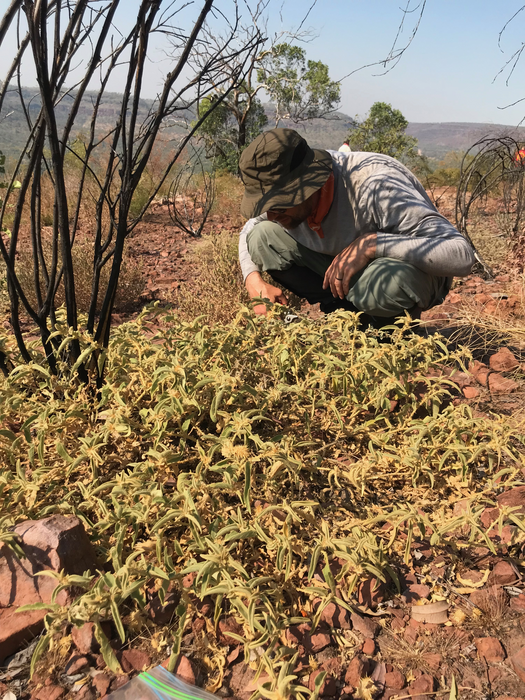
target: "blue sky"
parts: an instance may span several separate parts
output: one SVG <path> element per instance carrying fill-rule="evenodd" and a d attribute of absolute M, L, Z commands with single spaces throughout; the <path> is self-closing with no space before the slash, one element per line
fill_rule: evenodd
<path fill-rule="evenodd" d="M 312 32 L 312 38 L 305 46 L 308 57 L 329 64 L 331 78 L 337 79 L 356 71 L 342 82 L 341 110 L 351 116 L 364 116 L 374 102 L 384 101 L 401 110 L 409 121 L 428 122 L 484 122 L 517 125 L 525 115 L 525 101 L 507 109 L 500 109 L 525 96 L 525 56 L 506 85 L 506 72 L 496 78 L 500 70 L 525 39 L 525 11 L 521 12 L 509 26 L 498 46 L 499 32 L 525 0 L 428 0 L 417 34 L 398 64 L 385 75 L 377 75 L 384 70 L 379 66 L 358 70 L 362 66 L 385 59 L 394 40 L 408 0 L 317 0 L 305 24 Z M 295 29 L 313 0 L 271 0 L 268 9 L 270 32 Z M 418 0 L 410 0 L 409 8 L 415 11 L 407 16 L 405 28 L 399 39 L 400 47 L 408 40 L 418 13 Z M 152 61 L 147 81 L 149 92 L 145 97 L 154 97 L 159 85 L 159 65 Z M 180 14 L 181 24 L 197 13 L 201 5 L 198 1 Z M 14 48 L 7 43 L 0 51 L 0 65 L 5 68 Z M 231 13 L 232 0 L 216 0 L 216 6 Z M 164 59 L 161 65 L 166 68 L 166 56 L 159 50 L 154 60 Z M 119 17 L 119 28 L 124 29 L 126 7 Z M 0 15 L 9 6 L 8 0 L 0 0 Z M 27 86 L 35 83 L 34 78 L 29 75 L 23 77 Z M 111 89 L 120 90 L 117 82 Z"/>
<path fill-rule="evenodd" d="M 365 114 L 375 101 L 385 101 L 400 109 L 409 121 L 437 122 L 452 121 L 516 124 L 525 116 L 525 102 L 506 110 L 499 109 L 525 96 L 525 56 L 506 85 L 506 73 L 494 80 L 496 75 L 525 39 L 525 11 L 520 13 L 504 33 L 498 47 L 498 36 L 505 23 L 523 5 L 522 0 L 503 0 L 499 2 L 484 0 L 428 0 L 416 37 L 396 67 L 385 75 L 377 75 L 384 71 L 378 66 L 361 70 L 343 81 L 341 110 L 352 116 Z M 319 0 L 310 15 L 308 24 L 314 28 L 317 38 L 307 47 L 308 55 L 329 65 L 331 77 L 338 78 L 364 65 L 383 59 L 387 55 L 395 37 L 407 0 Z M 284 7 L 286 19 L 304 11 L 305 2 L 296 0 L 288 0 Z M 407 25 L 400 39 L 401 47 L 410 36 L 418 11 L 407 17 Z M 418 0 L 412 0 L 410 7 L 417 8 Z"/>

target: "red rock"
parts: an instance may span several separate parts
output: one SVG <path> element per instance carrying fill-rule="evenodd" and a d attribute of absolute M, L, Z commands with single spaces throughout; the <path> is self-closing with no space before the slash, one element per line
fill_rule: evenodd
<path fill-rule="evenodd" d="M 496 353 L 490 357 L 489 364 L 490 368 L 497 372 L 505 372 L 514 370 L 519 366 L 519 362 L 511 351 L 507 348 L 503 347 Z"/>
<path fill-rule="evenodd" d="M 454 305 L 461 304 L 463 299 L 461 294 L 456 293 L 451 291 L 447 296 L 446 301 L 449 303 Z"/>
<path fill-rule="evenodd" d="M 241 650 L 240 645 L 236 646 L 235 646 L 228 656 L 226 658 L 227 664 L 230 665 L 237 659 L 239 655 Z"/>
<path fill-rule="evenodd" d="M 342 665 L 340 657 L 333 657 L 324 661 L 321 666 L 321 669 L 327 671 L 328 674 L 335 678 L 340 678 L 342 674 Z M 296 673 L 296 671 L 293 672 Z"/>
<path fill-rule="evenodd" d="M 464 372 L 456 371 L 451 373 L 450 378 L 455 383 L 461 388 L 468 386 L 472 383 L 472 376 Z"/>
<path fill-rule="evenodd" d="M 501 678 L 503 674 L 500 668 L 492 666 L 487 669 L 487 674 L 489 682 L 492 684 L 494 683 Z"/>
<path fill-rule="evenodd" d="M 206 627 L 206 621 L 202 618 L 195 618 L 192 622 L 192 630 L 195 635 L 199 635 L 202 631 L 203 632 Z"/>
<path fill-rule="evenodd" d="M 198 601 L 195 605 L 195 609 L 204 617 L 211 617 L 213 613 L 215 606 L 213 600 L 209 596 L 205 596 L 204 599 Z"/>
<path fill-rule="evenodd" d="M 57 571 L 63 570 L 68 574 L 82 574 L 87 570 L 95 570 L 98 565 L 95 552 L 82 523 L 77 517 L 71 516 L 54 515 L 37 521 L 26 521 L 16 526 L 14 530 L 22 538 L 21 545 L 27 558 L 27 562 L 31 565 L 31 574 L 47 569 Z M 35 581 L 42 601 L 50 603 L 52 594 L 56 586 L 56 581 L 47 576 L 38 576 Z M 63 605 L 68 604 L 72 597 L 67 591 L 63 591 L 58 597 L 56 602 Z"/>
<path fill-rule="evenodd" d="M 461 499 L 454 504 L 453 511 L 454 516 L 460 516 L 468 512 L 470 508 L 469 501 L 468 499 Z"/>
<path fill-rule="evenodd" d="M 112 693 L 113 692 L 124 685 L 130 680 L 128 675 L 126 674 L 120 674 L 115 677 L 112 681 L 110 685 L 110 689 Z"/>
<path fill-rule="evenodd" d="M 489 662 L 497 663 L 503 661 L 506 655 L 504 650 L 499 640 L 493 637 L 484 637 L 482 638 L 478 638 L 474 640 L 479 656 Z"/>
<path fill-rule="evenodd" d="M 196 682 L 195 673 L 191 661 L 184 655 L 180 655 L 175 666 L 174 673 L 184 681 L 194 686 Z"/>
<path fill-rule="evenodd" d="M 327 674 L 323 682 L 319 691 L 319 696 L 332 696 L 336 695 L 337 689 L 337 684 L 335 678 Z M 308 686 L 311 691 L 313 692 L 315 688 L 315 681 L 318 675 L 323 672 L 319 669 L 314 671 L 310 674 Z"/>
<path fill-rule="evenodd" d="M 104 673 L 99 673 L 93 676 L 93 684 L 101 697 L 105 696 L 108 692 L 111 681 L 110 677 Z"/>
<path fill-rule="evenodd" d="M 426 674 L 422 674 L 408 686 L 407 694 L 409 694 L 413 696 L 412 700 L 426 700 L 428 694 L 434 692 L 436 683 L 435 680 L 432 676 Z"/>
<path fill-rule="evenodd" d="M 511 597 L 510 602 L 510 608 L 516 612 L 525 613 L 525 594 L 519 594 L 521 595 Z"/>
<path fill-rule="evenodd" d="M 62 697 L 66 693 L 65 689 L 59 686 L 53 685 L 48 685 L 41 689 L 34 697 L 35 700 L 57 700 Z"/>
<path fill-rule="evenodd" d="M 507 394 L 519 390 L 519 384 L 510 378 L 506 378 L 502 375 L 494 372 L 488 376 L 488 383 L 489 389 L 492 394 Z"/>
<path fill-rule="evenodd" d="M 20 537 L 20 544 L 26 557 L 21 560 L 5 545 L 0 545 L 0 611 L 1 615 L 0 634 L 0 664 L 6 656 L 17 651 L 20 645 L 42 630 L 42 621 L 46 611 L 41 611 L 12 615 L 10 609 L 31 603 L 50 602 L 57 581 L 47 576 L 33 576 L 38 572 L 45 570 L 64 571 L 68 574 L 82 574 L 88 569 L 95 569 L 97 564 L 94 550 L 80 520 L 76 517 L 55 515 L 38 521 L 28 521 L 21 523 L 14 528 L 14 532 Z M 69 591 L 62 590 L 55 601 L 62 605 L 68 605 L 72 597 Z"/>
<path fill-rule="evenodd" d="M 503 585 L 514 583 L 518 578 L 513 567 L 509 562 L 499 560 L 493 569 L 489 577 L 490 584 Z"/>
<path fill-rule="evenodd" d="M 385 679 L 385 683 L 386 687 L 396 690 L 400 690 L 404 687 L 406 682 L 405 677 L 400 671 L 395 669 L 395 670 L 386 673 Z"/>
<path fill-rule="evenodd" d="M 469 370 L 474 377 L 478 382 L 484 386 L 488 386 L 487 385 L 488 376 L 491 370 L 487 366 L 477 360 L 469 364 Z"/>
<path fill-rule="evenodd" d="M 357 590 L 358 603 L 373 608 L 385 600 L 386 590 L 386 586 L 384 582 L 380 581 L 373 577 L 360 583 Z"/>
<path fill-rule="evenodd" d="M 521 681 L 525 683 L 525 646 L 516 653 L 509 658 L 509 662 L 513 669 L 520 679 Z"/>
<path fill-rule="evenodd" d="M 89 667 L 89 660 L 86 656 L 82 656 L 75 653 L 73 653 L 69 659 L 64 669 L 64 673 L 67 675 L 74 675 L 80 672 L 85 668 Z"/>
<path fill-rule="evenodd" d="M 374 640 L 371 638 L 366 638 L 362 646 L 361 651 L 366 655 L 371 656 L 375 653 L 376 649 L 376 645 Z"/>
<path fill-rule="evenodd" d="M 354 629 L 361 633 L 364 637 L 374 639 L 381 627 L 379 623 L 369 618 L 360 615 L 356 613 L 352 613 L 351 618 L 353 629 Z"/>
<path fill-rule="evenodd" d="M 380 695 L 381 700 L 391 700 L 391 698 L 395 698 L 399 696 L 400 694 L 398 690 L 393 689 L 389 688 L 385 688 L 383 693 Z"/>
<path fill-rule="evenodd" d="M 7 608 L 11 606 L 16 607 L 37 602 L 42 602 L 37 586 L 36 580 L 33 576 L 33 572 L 31 564 L 27 559 L 20 560 L 6 544 L 0 544 L 0 608 Z"/>
<path fill-rule="evenodd" d="M 497 520 L 500 514 L 500 509 L 497 507 L 493 508 L 486 508 L 482 513 L 480 517 L 480 521 L 484 528 L 487 529 L 489 528 L 491 524 Z"/>
<path fill-rule="evenodd" d="M 13 654 L 24 644 L 31 641 L 44 629 L 44 618 L 47 611 L 36 611 L 21 613 L 16 613 L 14 607 L 9 607 L 4 609 L 0 609 L 0 664 L 3 663 L 4 659 Z"/>
<path fill-rule="evenodd" d="M 184 655 L 180 655 L 175 665 L 174 673 L 183 680 L 190 684 L 195 685 L 195 673 L 191 661 Z M 169 658 L 160 664 L 167 669 L 169 664 Z M 237 664 L 236 666 L 240 665 L 244 666 L 244 664 Z M 245 667 L 250 670 L 249 667 Z"/>
<path fill-rule="evenodd" d="M 478 583 L 482 581 L 483 577 L 483 573 L 477 569 L 466 569 L 461 574 L 462 580 L 467 580 L 473 583 Z"/>
<path fill-rule="evenodd" d="M 476 398 L 480 395 L 480 391 L 478 389 L 474 387 L 467 386 L 462 389 L 462 391 L 466 399 L 472 400 Z"/>
<path fill-rule="evenodd" d="M 407 626 L 404 632 L 404 638 L 407 643 L 411 645 L 415 644 L 417 640 L 418 636 L 418 630 L 413 627 L 409 626 Z"/>
<path fill-rule="evenodd" d="M 247 687 L 253 684 L 256 672 L 243 662 L 233 665 L 231 676 L 229 680 L 229 686 L 235 695 L 241 697 L 247 697 L 242 693 L 247 693 Z"/>
<path fill-rule="evenodd" d="M 391 621 L 391 628 L 394 632 L 398 632 L 402 631 L 405 627 L 405 624 L 403 620 L 394 617 Z"/>
<path fill-rule="evenodd" d="M 521 507 L 522 510 L 515 512 L 518 513 L 525 512 L 525 486 L 517 486 L 498 495 L 496 500 L 500 506 Z"/>
<path fill-rule="evenodd" d="M 318 632 L 304 637 L 304 645 L 307 652 L 312 653 L 317 653 L 321 651 L 331 644 L 331 638 L 329 634 L 322 632 Z"/>
<path fill-rule="evenodd" d="M 241 640 L 235 638 L 231 635 L 234 634 L 243 637 L 244 635 L 243 627 L 237 622 L 233 616 L 228 616 L 219 622 L 219 629 L 221 641 L 227 644 L 240 644 Z"/>
<path fill-rule="evenodd" d="M 96 700 L 96 695 L 92 688 L 91 683 L 85 683 L 76 694 L 76 700 Z"/>
<path fill-rule="evenodd" d="M 129 673 L 133 671 L 142 671 L 151 665 L 151 657 L 144 651 L 136 649 L 126 649 L 119 656 L 119 660 L 125 673 Z"/>
<path fill-rule="evenodd" d="M 484 680 L 476 670 L 470 670 L 467 666 L 463 672 L 463 683 L 465 686 L 473 688 L 481 692 L 484 688 Z"/>
<path fill-rule="evenodd" d="M 355 656 L 351 661 L 347 669 L 345 676 L 345 683 L 346 683 L 356 689 L 359 684 L 359 680 L 370 673 L 370 664 L 368 660 L 360 656 Z"/>
<path fill-rule="evenodd" d="M 182 586 L 187 589 L 191 588 L 195 579 L 197 576 L 196 572 L 190 572 L 183 577 L 182 582 Z"/>
<path fill-rule="evenodd" d="M 386 670 L 386 664 L 382 662 L 378 662 L 375 666 L 371 675 L 371 679 L 373 680 L 377 690 L 378 695 L 383 692 L 385 688 Z"/>
<path fill-rule="evenodd" d="M 309 634 L 311 630 L 311 625 L 307 623 L 303 623 L 299 625 L 293 625 L 288 628 L 285 633 L 285 636 L 288 642 L 299 644 L 303 644 L 304 636 Z"/>
<path fill-rule="evenodd" d="M 343 607 L 334 603 L 330 603 L 323 609 L 320 620 L 333 628 L 340 629 L 351 629 L 350 613 Z"/>
<path fill-rule="evenodd" d="M 504 607 L 507 602 L 507 596 L 501 587 L 493 585 L 487 588 L 472 592 L 470 595 L 471 602 L 482 610 L 489 611 L 496 606 L 500 608 Z"/>
<path fill-rule="evenodd" d="M 86 622 L 80 627 L 73 626 L 71 633 L 72 640 L 78 650 L 83 654 L 97 653 L 100 648 L 95 636 L 95 625 L 91 622 Z"/>
<path fill-rule="evenodd" d="M 426 653 L 421 656 L 430 669 L 435 673 L 439 670 L 443 662 L 443 658 L 441 654 L 437 653 Z"/>
<path fill-rule="evenodd" d="M 405 603 L 412 603 L 418 600 L 423 599 L 428 599 L 430 593 L 430 589 L 427 585 L 421 584 L 411 584 L 404 592 L 402 595 L 402 598 Z"/>

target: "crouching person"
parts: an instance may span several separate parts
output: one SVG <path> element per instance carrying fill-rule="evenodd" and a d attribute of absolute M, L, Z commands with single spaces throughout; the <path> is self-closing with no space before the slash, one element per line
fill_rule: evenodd
<path fill-rule="evenodd" d="M 377 327 L 391 323 L 406 312 L 417 319 L 421 312 L 443 302 L 453 277 L 468 275 L 474 262 L 474 253 L 469 243 L 433 205 L 421 184 L 405 166 L 389 156 L 365 152 L 344 153 L 310 148 L 304 138 L 295 130 L 277 128 L 261 134 L 244 151 L 240 160 L 241 176 L 245 189 L 240 212 L 249 219 L 240 234 L 239 255 L 247 290 L 252 298 L 258 297 L 285 304 L 287 300 L 281 289 L 264 281 L 260 273 L 266 271 L 277 283 L 328 313 L 337 309 L 360 311 L 367 322 Z M 256 313 L 266 313 L 266 306 L 255 306 Z"/>

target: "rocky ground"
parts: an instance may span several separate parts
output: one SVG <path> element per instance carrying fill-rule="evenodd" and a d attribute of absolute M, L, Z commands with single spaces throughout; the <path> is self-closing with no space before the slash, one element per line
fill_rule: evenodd
<path fill-rule="evenodd" d="M 359 586 L 354 613 L 330 603 L 322 612 L 319 626 L 314 631 L 308 622 L 288 629 L 282 642 L 298 651 L 294 671 L 298 683 L 313 691 L 317 675 L 326 672 L 320 695 L 341 700 L 380 698 L 384 700 L 449 696 L 454 678 L 460 698 L 496 700 L 525 697 L 525 588 L 522 546 L 517 535 L 525 519 L 525 485 L 495 494 L 498 506 L 485 509 L 481 519 L 485 528 L 496 522 L 486 544 L 461 557 L 453 550 L 437 557 L 423 536 L 411 543 L 412 560 L 404 572 L 399 593 L 372 579 Z M 21 534 L 27 559 L 21 569 L 4 544 L 0 553 L 0 656 L 0 699 L 27 698 L 50 700 L 69 697 L 85 700 L 107 697 L 140 671 L 168 659 L 163 630 L 174 617 L 179 594 L 171 590 L 162 605 L 153 591 L 145 612 L 150 636 L 136 636 L 122 646 L 115 628 L 108 623 L 105 628 L 123 672 L 115 675 L 105 665 L 92 623 L 63 630 L 62 640 L 51 650 L 44 666 L 29 681 L 28 662 L 37 641 L 27 643 L 42 627 L 42 613 L 13 614 L 16 606 L 50 599 L 52 580 L 33 576 L 41 568 L 79 572 L 78 553 L 87 546 L 81 524 L 72 518 L 57 518 L 22 527 Z M 504 329 L 525 327 L 525 310 L 520 279 L 501 269 L 492 282 L 475 275 L 457 282 L 443 305 L 422 315 L 429 333 L 437 329 L 457 343 L 468 339 L 475 355 L 468 371 L 453 375 L 459 388 L 454 401 L 470 403 L 474 414 L 497 412 L 518 422 L 523 413 L 525 381 L 525 349 L 518 330 L 510 337 Z M 232 616 L 214 627 L 211 600 L 195 601 L 195 615 L 183 638 L 177 673 L 191 683 L 202 684 L 206 674 L 197 661 L 196 651 L 209 642 L 224 648 L 224 676 L 217 695 L 246 700 L 267 677 L 256 678 L 257 653 L 246 659 L 239 641 L 228 633 L 243 633 Z M 176 301 L 176 290 L 195 274 L 195 267 L 184 262 L 196 240 L 172 227 L 166 208 L 159 207 L 140 224 L 130 242 L 130 252 L 143 264 L 147 281 L 143 300 Z M 509 507 L 515 508 L 516 526 L 497 527 L 500 512 Z M 218 227 L 229 223 L 218 214 L 208 225 Z M 499 325 L 501 332 L 485 333 L 485 327 Z M 460 501 L 455 505 L 460 515 L 466 506 Z"/>

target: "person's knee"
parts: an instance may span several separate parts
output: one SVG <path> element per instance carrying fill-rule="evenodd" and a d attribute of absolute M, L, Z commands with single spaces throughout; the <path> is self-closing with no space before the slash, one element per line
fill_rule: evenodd
<path fill-rule="evenodd" d="M 253 262 L 264 270 L 280 270 L 287 269 L 293 262 L 296 256 L 297 243 L 280 225 L 273 222 L 264 221 L 255 225 L 253 229 L 247 234 L 246 242 L 248 251 Z"/>
<path fill-rule="evenodd" d="M 282 235 L 290 237 L 281 226 L 273 222 L 264 221 L 255 225 L 251 231 L 247 235 L 246 239 L 248 251 L 254 262 L 258 262 L 253 257 L 263 254 L 278 243 L 281 247 L 286 240 Z"/>
<path fill-rule="evenodd" d="M 399 315 L 414 308 L 426 308 L 431 304 L 436 285 L 436 279 L 419 270 L 409 263 L 387 258 L 374 260 L 365 270 L 355 285 L 351 288 L 347 297 L 358 309 L 373 316 L 386 317 Z"/>

